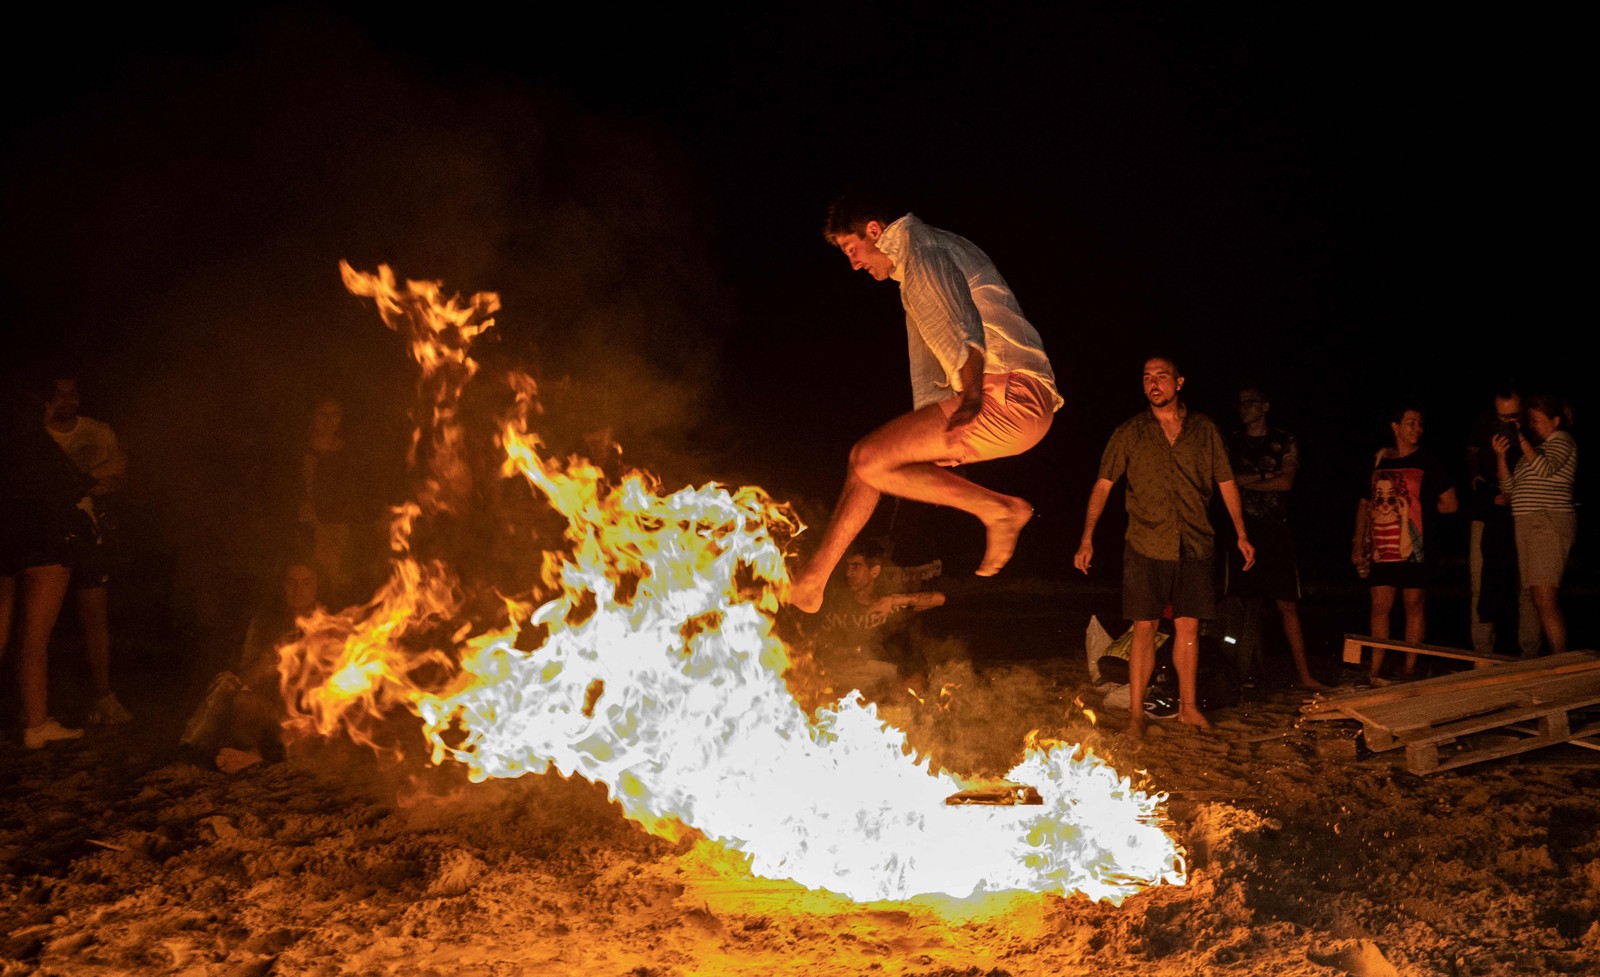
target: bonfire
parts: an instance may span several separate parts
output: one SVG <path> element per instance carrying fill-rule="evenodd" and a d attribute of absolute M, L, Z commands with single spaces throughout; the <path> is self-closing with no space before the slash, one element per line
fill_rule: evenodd
<path fill-rule="evenodd" d="M 394 512 L 390 578 L 368 603 L 302 620 L 303 638 L 280 650 L 279 668 L 294 736 L 345 737 L 388 751 L 424 750 L 435 764 L 464 764 L 472 781 L 556 773 L 601 784 L 623 813 L 650 833 L 673 839 L 695 836 L 737 858 L 749 873 L 865 901 L 1023 892 L 1077 894 L 1115 904 L 1152 885 L 1185 883 L 1185 854 L 1166 830 L 1163 793 L 1141 790 L 1085 746 L 1030 737 L 1017 748 L 1021 759 L 1002 781 L 968 778 L 935 766 L 856 692 L 809 711 L 786 682 L 791 656 L 774 623 L 787 593 L 790 546 L 804 528 L 792 510 L 759 488 L 708 484 L 665 493 L 651 474 L 631 469 L 610 477 L 586 458 L 549 452 L 534 428 L 538 388 L 529 376 L 514 373 L 495 444 L 504 457 L 501 477 L 522 479 L 566 522 L 562 541 L 542 552 L 540 581 L 529 593 L 503 595 L 504 614 L 487 627 L 461 616 L 466 584 L 443 559 L 413 552 L 418 527 L 469 505 L 460 401 L 467 384 L 481 382 L 472 340 L 493 327 L 501 304 L 494 294 L 448 295 L 438 282 L 399 281 L 387 266 L 370 275 L 345 265 L 341 269 L 350 292 L 373 300 L 384 323 L 404 337 L 418 366 L 419 412 L 410 459 L 419 481 L 415 499 Z"/>

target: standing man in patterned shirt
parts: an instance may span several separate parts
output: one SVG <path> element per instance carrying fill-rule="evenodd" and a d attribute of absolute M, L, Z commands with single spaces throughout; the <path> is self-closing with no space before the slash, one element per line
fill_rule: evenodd
<path fill-rule="evenodd" d="M 1223 437 L 1209 417 L 1190 410 L 1177 398 L 1185 380 L 1172 358 L 1158 355 L 1144 362 L 1142 381 L 1149 408 L 1117 427 L 1108 443 L 1087 506 L 1085 525 L 1074 565 L 1087 575 L 1094 554 L 1093 533 L 1116 481 L 1126 476 L 1127 527 L 1123 571 L 1123 612 L 1134 624 L 1129 663 L 1130 716 L 1126 734 L 1136 743 L 1144 738 L 1144 691 L 1154 668 L 1155 637 L 1159 621 L 1170 607 L 1174 625 L 1174 667 L 1179 679 L 1179 721 L 1203 728 L 1210 727 L 1197 701 L 1199 619 L 1216 617 L 1215 551 L 1208 507 L 1214 483 L 1235 527 L 1244 570 L 1253 567 L 1255 554 L 1242 515 L 1241 502 Z"/>
<path fill-rule="evenodd" d="M 914 408 L 868 434 L 852 447 L 845 485 L 816 551 L 794 579 L 789 601 L 804 612 L 815 613 L 821 606 L 827 581 L 851 542 L 869 520 L 882 493 L 962 509 L 984 522 L 988 540 L 977 575 L 994 576 L 1011 557 L 1020 531 L 1033 514 L 1027 501 L 989 490 L 949 471 L 956 465 L 1021 454 L 1042 440 L 1062 402 L 1039 334 L 1023 316 L 1014 294 L 987 255 L 966 238 L 925 224 L 914 215 L 867 198 L 841 197 L 831 205 L 824 230 L 826 239 L 844 253 L 853 268 L 898 284 L 905 313 Z"/>

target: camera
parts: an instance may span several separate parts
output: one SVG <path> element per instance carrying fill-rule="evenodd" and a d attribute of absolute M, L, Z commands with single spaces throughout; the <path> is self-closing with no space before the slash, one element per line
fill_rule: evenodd
<path fill-rule="evenodd" d="M 1507 439 L 1515 445 L 1518 441 L 1519 435 L 1519 424 L 1515 421 L 1503 421 L 1498 426 L 1496 430 L 1496 435 Z"/>

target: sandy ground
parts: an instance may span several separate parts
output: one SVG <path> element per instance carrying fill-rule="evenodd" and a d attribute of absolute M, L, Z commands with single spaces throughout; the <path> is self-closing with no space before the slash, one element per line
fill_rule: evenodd
<path fill-rule="evenodd" d="M 1082 712 L 1095 704 L 1079 646 L 1047 661 L 973 668 L 957 656 L 936 677 L 960 686 L 949 704 L 896 713 L 913 742 L 955 772 L 998 775 L 1011 766 L 1029 729 L 1085 742 L 1138 780 L 1168 792 L 1172 830 L 1190 854 L 1190 882 L 1139 893 L 1118 908 L 1073 897 L 1027 895 L 866 905 L 745 875 L 735 860 L 706 843 L 654 839 L 620 816 L 599 788 L 550 776 L 469 785 L 459 771 L 380 759 L 344 743 L 308 744 L 280 763 L 228 776 L 178 757 L 173 747 L 182 718 L 158 688 L 129 704 L 151 720 L 32 754 L 9 745 L 0 759 L 0 975 L 253 975 L 270 974 L 527 975 L 1026 975 L 1137 972 L 1150 975 L 1520 975 L 1600 973 L 1600 754 L 1565 746 L 1422 778 L 1405 772 L 1398 754 L 1367 752 L 1353 723 L 1298 723 L 1300 696 L 1287 690 L 1254 692 L 1245 704 L 1213 713 L 1214 732 L 1156 722 L 1145 746 L 1130 751 Z"/>

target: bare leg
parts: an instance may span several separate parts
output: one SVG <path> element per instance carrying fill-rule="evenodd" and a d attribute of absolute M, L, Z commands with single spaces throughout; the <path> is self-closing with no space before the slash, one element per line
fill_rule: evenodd
<path fill-rule="evenodd" d="M 935 463 L 949 458 L 951 451 L 947 436 L 946 417 L 937 405 L 931 405 L 895 418 L 861 440 L 852 449 L 845 487 L 817 551 L 793 582 L 790 598 L 793 605 L 810 613 L 820 608 L 826 581 L 856 535 L 868 521 L 882 493 L 960 509 L 983 520 L 989 535 L 979 575 L 994 575 L 1010 558 L 1018 535 L 1033 513 L 1027 501 L 988 490 Z"/>
<path fill-rule="evenodd" d="M 1309 669 L 1302 629 L 1296 602 L 1279 600 L 1277 604 L 1281 619 L 1285 636 L 1297 671 L 1299 684 L 1304 688 L 1316 690 L 1329 688 L 1314 678 Z"/>
<path fill-rule="evenodd" d="M 1380 639 L 1388 639 L 1390 635 L 1390 618 L 1397 588 L 1390 586 L 1371 586 L 1370 591 L 1371 598 L 1370 619 L 1370 632 L 1372 637 Z M 1382 663 L 1385 655 L 1384 649 L 1372 648 L 1369 678 L 1375 685 L 1381 680 Z"/>
<path fill-rule="evenodd" d="M 1518 630 L 1518 646 L 1521 657 L 1530 658 L 1538 656 L 1540 652 L 1542 627 L 1537 608 L 1531 592 L 1531 588 L 1521 587 L 1519 593 Z"/>
<path fill-rule="evenodd" d="M 1567 651 L 1567 632 L 1563 615 L 1558 602 L 1558 587 L 1546 585 L 1534 585 L 1529 588 L 1536 609 L 1543 633 L 1551 654 L 1561 654 Z"/>
<path fill-rule="evenodd" d="M 40 726 L 48 720 L 47 698 L 48 646 L 70 579 L 70 570 L 64 565 L 27 568 L 21 575 L 21 636 L 18 667 L 24 725 L 30 729 Z"/>
<path fill-rule="evenodd" d="M 1419 644 L 1423 641 L 1425 633 L 1425 591 L 1421 588 L 1403 588 L 1403 594 L 1405 621 L 1405 640 L 1410 643 Z M 1415 674 L 1419 655 L 1413 652 L 1407 652 L 1403 668 L 1404 676 L 1411 676 Z"/>
<path fill-rule="evenodd" d="M 107 591 L 106 587 L 98 587 L 77 590 L 77 605 L 80 622 L 83 630 L 88 661 L 95 690 L 94 695 L 97 700 L 111 693 L 110 674 L 110 646 Z"/>
<path fill-rule="evenodd" d="M 1199 708 L 1197 694 L 1198 656 L 1198 619 L 1193 617 L 1178 617 L 1174 619 L 1175 641 L 1173 657 L 1178 679 L 1180 704 L 1177 716 L 1181 722 L 1205 729 L 1211 728 L 1209 722 Z"/>
<path fill-rule="evenodd" d="M 1143 739 L 1145 715 L 1144 708 L 1145 691 L 1154 669 L 1155 637 L 1158 620 L 1134 621 L 1129 663 L 1130 678 L 1129 685 L 1129 706 L 1130 714 L 1126 733 L 1130 740 L 1138 743 Z"/>
<path fill-rule="evenodd" d="M 818 548 L 793 581 L 790 591 L 790 603 L 806 613 L 815 613 L 821 606 L 828 580 L 851 543 L 873 514 L 881 494 L 857 476 L 853 466 L 846 476 L 845 484 Z"/>

